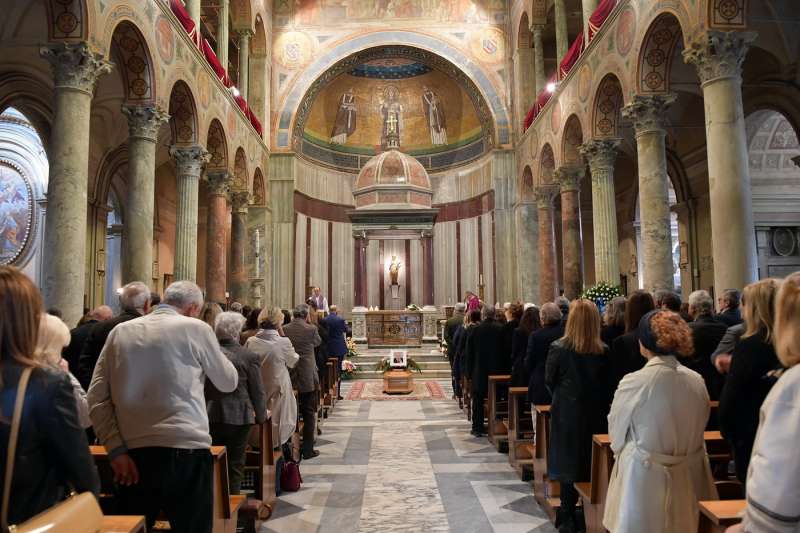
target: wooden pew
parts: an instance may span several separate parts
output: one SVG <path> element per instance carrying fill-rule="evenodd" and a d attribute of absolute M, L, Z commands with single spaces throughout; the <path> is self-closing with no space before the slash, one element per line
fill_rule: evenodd
<path fill-rule="evenodd" d="M 262 424 L 255 426 L 258 433 L 259 449 L 249 449 L 246 455 L 245 471 L 253 472 L 255 478 L 253 498 L 247 500 L 241 510 L 242 516 L 246 518 L 252 527 L 252 531 L 258 531 L 260 527 L 260 522 L 266 521 L 272 514 L 276 498 L 276 462 L 283 452 L 272 450 L 276 445 L 273 435 L 272 421 L 269 419 Z"/>
<path fill-rule="evenodd" d="M 558 482 L 549 480 L 548 473 L 548 451 L 551 427 L 550 405 L 535 405 L 535 442 L 533 452 L 533 476 L 534 497 L 551 521 L 555 521 L 555 516 L 560 504 L 560 486 Z"/>
<path fill-rule="evenodd" d="M 488 424 L 488 438 L 499 452 L 503 453 L 507 452 L 508 444 L 508 430 L 503 419 L 508 417 L 508 390 L 510 383 L 511 375 L 494 375 L 488 377 L 488 387 L 487 396 L 488 408 L 487 412 Z"/>
<path fill-rule="evenodd" d="M 100 533 L 146 533 L 146 522 L 144 516 L 112 515 L 105 515 L 101 524 Z"/>
<path fill-rule="evenodd" d="M 532 419 L 527 397 L 527 387 L 510 387 L 508 391 L 509 414 L 508 437 L 509 461 L 523 481 L 528 481 L 532 479 L 533 471 L 533 457 L 532 453 L 533 435 Z"/>
<path fill-rule="evenodd" d="M 740 523 L 742 519 L 740 516 L 746 505 L 746 500 L 727 500 L 725 501 L 703 501 L 699 502 L 700 512 L 698 533 L 724 533 L 727 528 L 733 525 Z"/>

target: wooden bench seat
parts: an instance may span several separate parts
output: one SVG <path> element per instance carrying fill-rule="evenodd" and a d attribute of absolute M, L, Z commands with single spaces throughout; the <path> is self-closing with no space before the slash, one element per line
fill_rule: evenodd
<path fill-rule="evenodd" d="M 550 480 L 548 474 L 548 466 L 547 462 L 551 420 L 550 405 L 534 405 L 536 436 L 533 448 L 533 480 L 534 496 L 536 500 L 551 520 L 554 521 L 557 510 L 560 506 L 560 484 Z"/>
<path fill-rule="evenodd" d="M 276 498 L 276 463 L 283 451 L 273 449 L 277 444 L 273 438 L 273 431 L 271 419 L 267 419 L 264 423 L 257 426 L 259 447 L 247 451 L 245 470 L 254 473 L 254 486 L 253 499 L 244 502 L 241 513 L 246 519 L 255 531 L 259 530 L 261 522 L 267 520 L 272 514 Z"/>
<path fill-rule="evenodd" d="M 533 435 L 532 421 L 530 412 L 527 408 L 527 387 L 509 387 L 508 392 L 509 415 L 508 422 L 508 438 L 509 462 L 523 481 L 530 481 L 533 476 Z"/>
<path fill-rule="evenodd" d="M 746 505 L 746 500 L 724 500 L 722 501 L 703 501 L 699 502 L 700 514 L 698 529 L 698 533 L 723 533 L 730 526 L 740 523 L 742 519 L 741 515 Z"/>
<path fill-rule="evenodd" d="M 101 524 L 100 533 L 146 533 L 146 522 L 144 516 L 114 515 L 105 515 Z"/>
<path fill-rule="evenodd" d="M 498 451 L 502 453 L 506 453 L 508 449 L 508 429 L 502 420 L 508 416 L 508 389 L 510 384 L 511 375 L 490 375 L 488 379 L 488 387 L 487 396 L 488 408 L 487 412 L 488 424 L 487 432 L 489 439 Z"/>

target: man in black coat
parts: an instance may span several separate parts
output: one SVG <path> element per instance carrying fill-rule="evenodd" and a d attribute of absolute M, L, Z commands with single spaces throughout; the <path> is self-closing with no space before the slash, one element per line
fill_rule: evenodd
<path fill-rule="evenodd" d="M 716 349 L 726 332 L 727 328 L 726 324 L 716 319 L 713 315 L 713 300 L 706 290 L 698 290 L 689 295 L 689 313 L 693 320 L 689 325 L 693 335 L 694 351 L 692 358 L 684 362 L 685 366 L 697 372 L 703 377 L 711 400 L 718 400 L 724 383 L 724 379 L 711 362 L 710 356 Z"/>
<path fill-rule="evenodd" d="M 86 316 L 86 320 L 81 324 L 70 331 L 71 339 L 69 345 L 63 351 L 62 356 L 68 363 L 70 372 L 77 374 L 79 360 L 85 343 L 94 324 L 112 318 L 113 314 L 113 310 L 106 305 L 102 305 L 89 312 Z"/>
<path fill-rule="evenodd" d="M 476 326 L 466 340 L 466 364 L 471 373 L 472 385 L 472 435 L 481 436 L 487 434 L 484 422 L 484 403 L 488 389 L 488 378 L 496 364 L 495 360 L 502 341 L 502 328 L 495 318 L 495 309 L 485 305 L 481 312 L 482 322 Z"/>
<path fill-rule="evenodd" d="M 715 318 L 730 327 L 739 324 L 743 321 L 740 308 L 741 296 L 740 292 L 735 289 L 726 289 L 720 299 L 720 312 Z"/>
<path fill-rule="evenodd" d="M 150 312 L 150 290 L 143 282 L 131 282 L 123 287 L 120 296 L 121 313 L 113 318 L 94 324 L 89 332 L 78 361 L 77 378 L 85 390 L 88 390 L 95 367 L 109 334 L 119 324 L 139 317 Z"/>
<path fill-rule="evenodd" d="M 528 376 L 528 401 L 533 405 L 549 405 L 551 401 L 551 395 L 545 384 L 545 367 L 550 345 L 564 335 L 564 327 L 562 323 L 562 312 L 555 303 L 550 302 L 543 305 L 539 313 L 544 327 L 530 334 L 528 342 L 525 361 L 525 369 Z"/>

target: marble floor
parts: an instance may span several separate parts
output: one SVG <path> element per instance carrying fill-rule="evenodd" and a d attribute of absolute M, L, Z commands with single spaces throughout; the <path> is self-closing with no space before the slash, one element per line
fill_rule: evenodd
<path fill-rule="evenodd" d="M 469 424 L 453 400 L 400 401 L 340 401 L 323 426 L 323 433 L 316 442 L 321 455 L 313 460 L 302 462 L 300 467 L 304 482 L 299 493 L 285 493 L 279 499 L 273 516 L 263 527 L 260 533 L 373 532 L 493 532 L 512 533 L 525 532 L 550 533 L 556 531 L 536 503 L 529 483 L 520 481 L 503 454 L 497 453 L 485 438 L 472 438 Z M 453 395 L 448 382 L 441 381 L 448 399 Z M 346 397 L 349 385 L 345 383 L 341 394 Z"/>

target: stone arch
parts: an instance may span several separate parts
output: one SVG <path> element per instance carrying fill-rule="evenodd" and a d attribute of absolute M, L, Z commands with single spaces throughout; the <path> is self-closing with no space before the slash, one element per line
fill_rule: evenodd
<path fill-rule="evenodd" d="M 156 93 L 155 86 L 155 78 L 152 58 L 145 39 L 140 31 L 132 22 L 125 20 L 116 25 L 112 34 L 111 55 L 118 71 L 122 77 L 126 103 L 148 103 L 154 101 Z"/>
<path fill-rule="evenodd" d="M 523 200 L 530 200 L 534 198 L 534 182 L 533 173 L 530 165 L 525 165 L 521 177 L 519 185 L 520 197 Z"/>
<path fill-rule="evenodd" d="M 248 190 L 249 188 L 246 156 L 243 147 L 238 147 L 235 153 L 233 175 L 232 190 Z"/>
<path fill-rule="evenodd" d="M 179 144 L 192 144 L 198 142 L 198 136 L 197 132 L 198 128 L 196 107 L 194 98 L 190 88 L 183 80 L 178 80 L 173 86 L 170 96 L 169 104 L 170 126 L 172 134 L 172 142 Z"/>
<path fill-rule="evenodd" d="M 293 125 L 303 103 L 308 101 L 306 94 L 319 82 L 319 78 L 344 59 L 371 48 L 394 45 L 402 43 L 406 46 L 422 49 L 439 56 L 450 62 L 462 73 L 474 83 L 488 107 L 493 118 L 496 142 L 500 144 L 510 143 L 510 121 L 508 113 L 503 103 L 504 97 L 496 89 L 488 73 L 478 63 L 444 40 L 417 32 L 395 30 L 391 31 L 377 31 L 347 39 L 334 45 L 303 69 L 291 89 L 283 98 L 277 113 L 276 148 L 290 148 Z"/>
<path fill-rule="evenodd" d="M 48 37 L 50 41 L 70 41 L 87 40 L 89 33 L 89 17 L 88 8 L 86 0 L 47 0 L 45 4 L 48 16 Z"/>
<path fill-rule="evenodd" d="M 595 138 L 606 137 L 617 137 L 619 134 L 620 122 L 620 113 L 624 100 L 621 84 L 617 76 L 612 73 L 607 73 L 601 81 L 596 92 L 592 112 L 592 134 Z"/>
<path fill-rule="evenodd" d="M 517 49 L 533 47 L 533 36 L 530 30 L 530 24 L 527 12 L 523 11 L 517 27 L 516 38 L 516 47 Z"/>
<path fill-rule="evenodd" d="M 52 88 L 42 79 L 38 76 L 18 71 L 10 71 L 0 75 L 0 114 L 8 107 L 13 107 L 23 113 L 36 130 L 46 151 L 49 151 L 50 130 L 54 114 L 52 92 Z"/>
<path fill-rule="evenodd" d="M 258 166 L 255 170 L 253 178 L 252 195 L 252 205 L 259 206 L 266 206 L 268 201 L 263 175 L 261 170 Z"/>
<path fill-rule="evenodd" d="M 678 17 L 671 12 L 661 12 L 651 23 L 646 32 L 639 51 L 636 85 L 639 94 L 663 94 L 669 92 L 672 64 L 675 50 L 683 36 L 683 31 Z"/>
<path fill-rule="evenodd" d="M 210 154 L 210 159 L 206 168 L 219 170 L 228 168 L 228 153 L 226 135 L 222 125 L 219 120 L 215 118 L 210 122 L 206 144 L 206 148 Z"/>
<path fill-rule="evenodd" d="M 258 119 L 263 124 L 268 124 L 266 109 L 268 97 L 270 73 L 269 68 L 267 35 L 265 25 L 260 15 L 256 15 L 255 30 L 250 42 L 250 67 L 248 104 Z"/>
<path fill-rule="evenodd" d="M 582 165 L 582 156 L 578 150 L 583 142 L 583 130 L 577 114 L 571 114 L 565 123 L 563 130 L 561 158 L 564 164 L 578 165 Z"/>
<path fill-rule="evenodd" d="M 543 184 L 552 182 L 555 169 L 555 159 L 553 150 L 550 143 L 546 143 L 542 148 L 540 159 L 540 164 L 539 175 L 540 179 L 539 182 Z"/>

